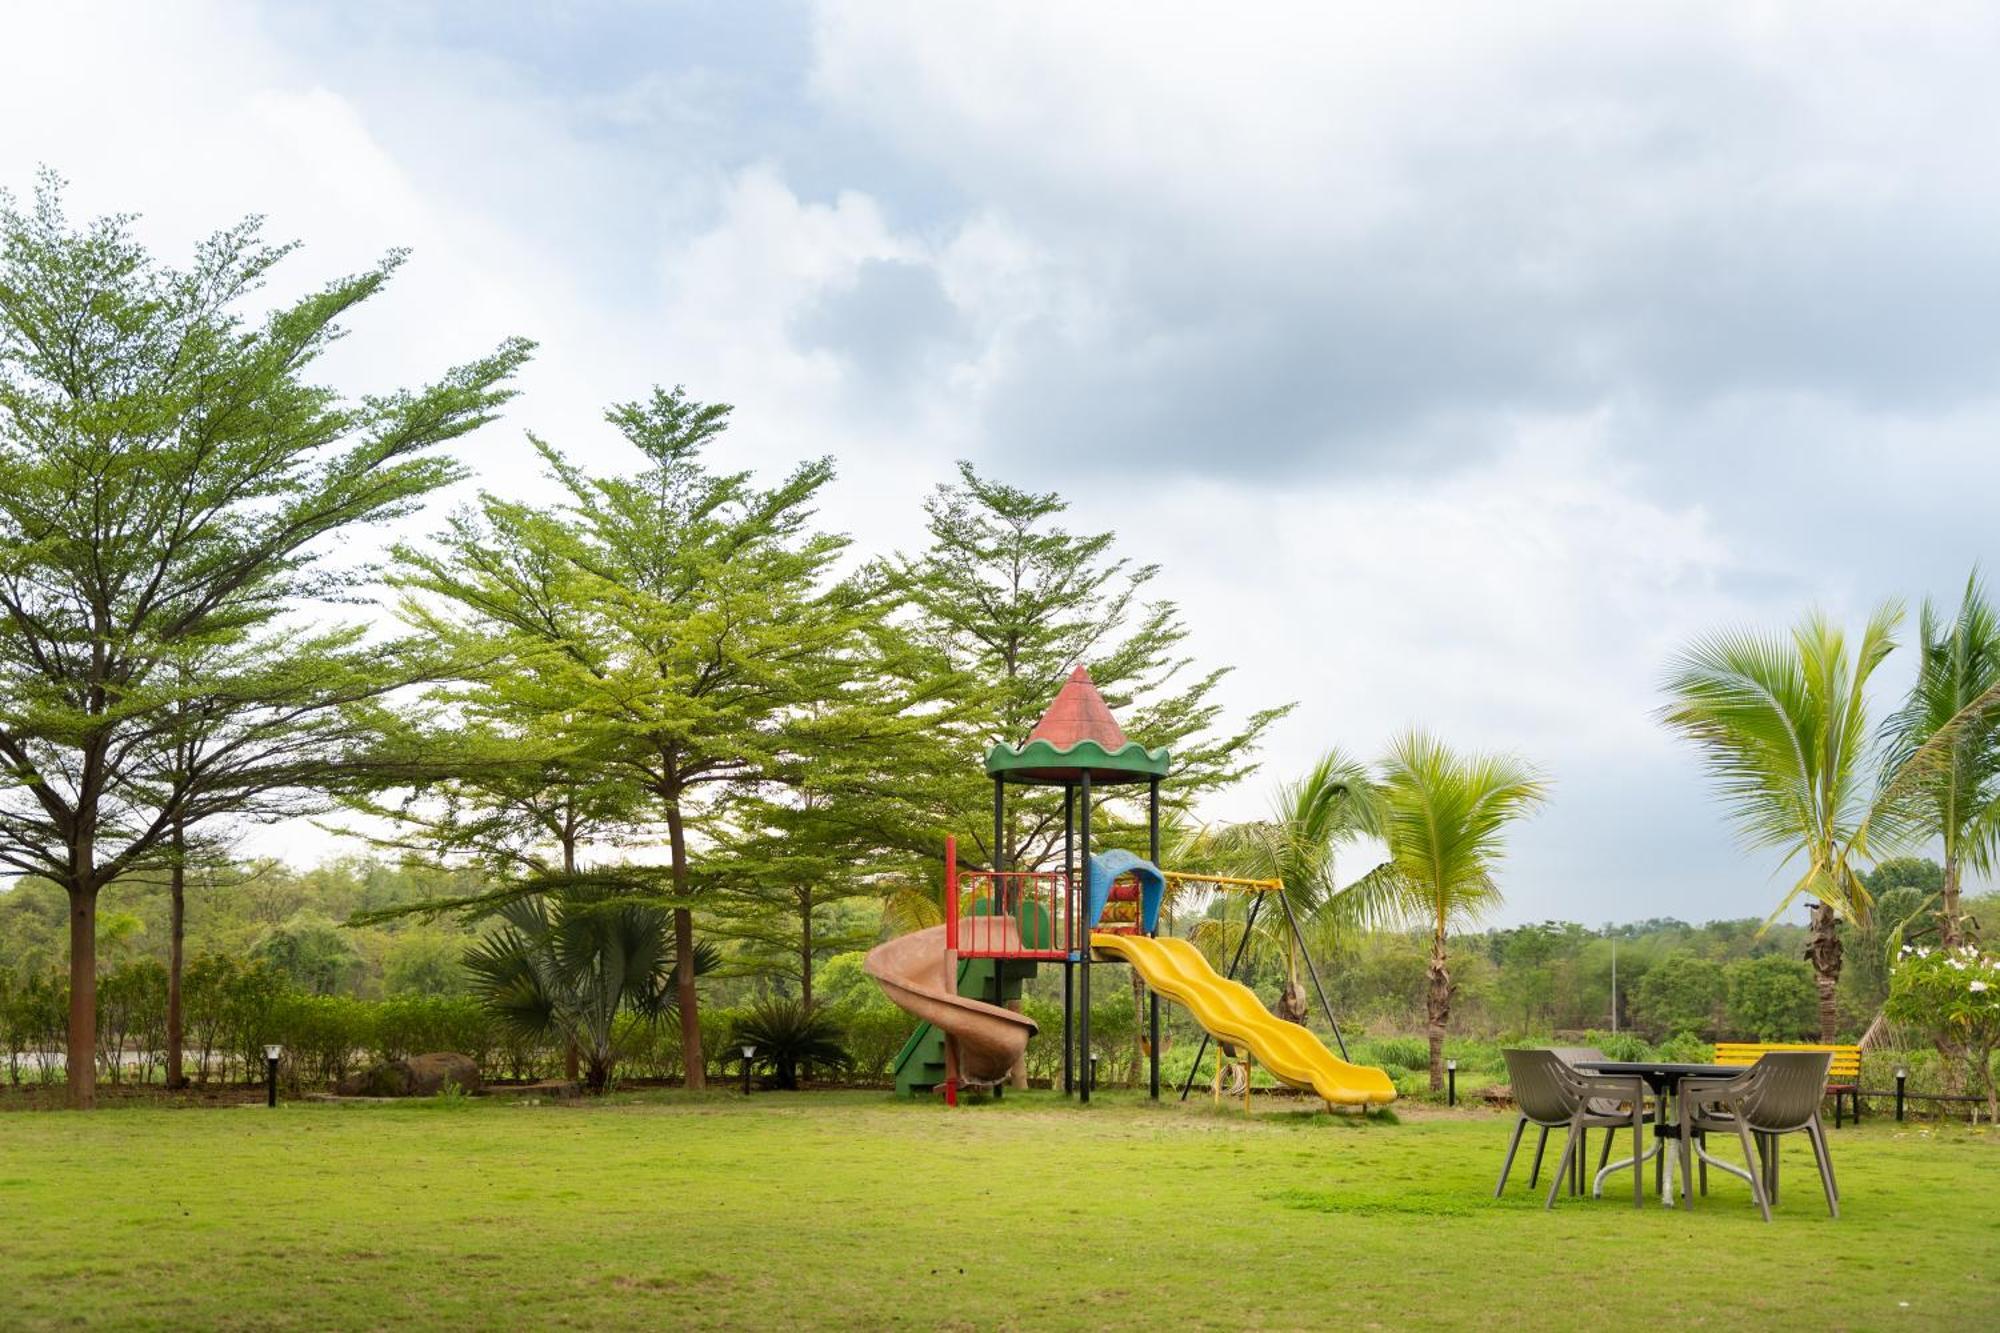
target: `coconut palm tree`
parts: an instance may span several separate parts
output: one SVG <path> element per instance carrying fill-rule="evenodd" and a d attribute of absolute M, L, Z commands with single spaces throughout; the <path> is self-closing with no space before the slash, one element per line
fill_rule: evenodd
<path fill-rule="evenodd" d="M 1331 917 L 1346 905 L 1336 875 L 1336 854 L 1341 848 L 1380 831 L 1377 791 L 1364 765 L 1329 749 L 1305 775 L 1276 789 L 1267 819 L 1201 829 L 1183 842 L 1174 864 L 1230 876 L 1280 881 L 1302 924 Z M 1286 983 L 1275 1010 L 1278 1017 L 1303 1024 L 1308 1014 L 1299 944 L 1280 910 L 1260 910 L 1246 952 L 1253 964 L 1282 965 Z M 1189 938 L 1215 959 L 1232 955 L 1243 938 L 1249 915 L 1241 903 L 1225 898 L 1217 911 L 1194 924 Z"/>
<path fill-rule="evenodd" d="M 1948 948 L 1958 945 L 1966 933 L 1958 905 L 1965 867 L 1989 874 L 2000 859 L 2000 709 L 1977 707 L 1982 699 L 2000 692 L 2000 615 L 1987 599 L 1976 569 L 1968 580 L 1957 612 L 1949 621 L 1927 598 L 1920 616 L 1918 675 L 1903 706 L 1884 723 L 1890 798 L 1907 811 L 1917 831 L 1942 842 L 1944 875 L 1937 908 L 1939 943 Z"/>
<path fill-rule="evenodd" d="M 1431 1089 L 1438 1092 L 1444 1085 L 1443 1042 L 1455 987 L 1450 975 L 1447 943 L 1450 930 L 1470 925 L 1502 899 L 1494 873 L 1503 856 L 1505 827 L 1545 802 L 1548 784 L 1532 766 L 1506 755 L 1458 753 L 1425 732 L 1413 730 L 1396 739 L 1383 763 L 1380 792 L 1380 831 L 1390 850 L 1388 863 L 1344 892 L 1352 900 L 1346 910 L 1361 918 L 1395 917 L 1426 928 L 1432 936 L 1425 994 Z"/>
<path fill-rule="evenodd" d="M 1809 613 L 1787 636 L 1728 631 L 1696 641 L 1672 660 L 1665 686 L 1670 701 L 1659 713 L 1666 726 L 1698 745 L 1746 849 L 1782 851 L 1781 866 L 1798 863 L 1800 872 L 1769 919 L 1774 919 L 1802 897 L 1812 898 L 1807 956 L 1816 974 L 1822 1041 L 1832 1041 L 1837 1021 L 1835 990 L 1843 959 L 1838 922 L 1867 923 L 1871 900 L 1857 863 L 1872 858 L 1871 843 L 1893 841 L 1894 831 L 1870 779 L 1866 686 L 1871 675 L 1894 648 L 1901 607 L 1890 602 L 1877 610 L 1852 648 L 1844 632 L 1818 612 Z"/>

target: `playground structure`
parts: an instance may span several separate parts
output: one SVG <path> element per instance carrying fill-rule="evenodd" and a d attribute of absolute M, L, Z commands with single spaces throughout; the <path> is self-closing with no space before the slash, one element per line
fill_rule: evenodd
<path fill-rule="evenodd" d="M 994 745 L 984 765 L 994 784 L 993 867 L 984 870 L 961 868 L 955 839 L 946 838 L 944 924 L 901 936 L 870 951 L 866 967 L 890 999 L 922 1021 L 894 1064 L 899 1092 L 940 1088 L 953 1106 L 962 1087 L 1003 1088 L 1038 1025 L 1005 1006 L 1044 963 L 1063 967 L 1062 1091 L 1090 1101 L 1089 1059 L 1092 968 L 1121 962 L 1132 967 L 1146 987 L 1149 1096 L 1160 1096 L 1159 1000 L 1162 995 L 1185 1006 L 1205 1031 L 1196 1069 L 1210 1039 L 1236 1058 L 1257 1060 L 1279 1082 L 1322 1098 L 1329 1106 L 1369 1107 L 1395 1100 L 1394 1086 L 1380 1069 L 1352 1064 L 1315 969 L 1313 986 L 1341 1053 L 1336 1057 L 1307 1027 L 1276 1018 L 1234 975 L 1245 954 L 1240 946 L 1226 974 L 1218 974 L 1189 942 L 1159 935 L 1160 908 L 1169 884 L 1194 883 L 1255 895 L 1245 926 L 1244 945 L 1265 903 L 1275 897 L 1295 938 L 1299 927 L 1280 882 L 1160 870 L 1159 786 L 1171 767 L 1168 752 L 1127 740 L 1083 667 L 1077 667 L 1022 746 Z M 1017 871 L 1001 863 L 1005 845 L 1007 787 L 1024 784 L 1061 786 L 1065 794 L 1061 868 Z M 1148 858 L 1120 849 L 1092 852 L 1094 798 L 1104 787 L 1146 784 Z M 1194 1077 L 1193 1067 L 1179 1094 L 1185 1100 Z"/>

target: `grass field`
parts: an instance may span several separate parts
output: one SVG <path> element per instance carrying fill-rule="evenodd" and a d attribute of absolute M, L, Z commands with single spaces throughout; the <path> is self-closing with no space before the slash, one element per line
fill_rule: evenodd
<path fill-rule="evenodd" d="M 1400 1122 L 1265 1111 L 1253 1117 L 1107 1097 L 1085 1111 L 1040 1094 L 948 1111 L 871 1094 L 650 1096 L 587 1106 L 451 1103 L 0 1115 L 0 1324 L 300 1327 L 409 1325 L 1078 1327 L 1111 1324 L 1302 1327 L 1624 1326 L 1993 1328 L 2000 1325 L 2000 1140 L 1960 1126 L 1926 1131 L 1878 1120 L 1834 1135 L 1844 1218 L 1828 1219 L 1802 1145 L 1787 1149 L 1786 1195 L 1773 1225 L 1761 1223 L 1741 1182 L 1722 1180 L 1696 1210 L 1632 1209 L 1628 1191 L 1543 1211 L 1519 1184 L 1500 1202 L 1489 1196 L 1509 1121 L 1494 1115 L 1409 1112 Z"/>

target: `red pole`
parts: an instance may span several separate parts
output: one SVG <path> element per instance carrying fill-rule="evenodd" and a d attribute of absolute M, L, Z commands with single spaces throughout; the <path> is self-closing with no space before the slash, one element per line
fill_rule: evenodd
<path fill-rule="evenodd" d="M 959 947 L 958 932 L 958 877 L 956 867 L 956 837 L 948 835 L 945 844 L 946 878 L 946 935 L 947 947 L 955 952 Z"/>
<path fill-rule="evenodd" d="M 946 947 L 943 959 L 943 984 L 948 991 L 956 992 L 958 984 L 958 931 L 959 911 L 955 837 L 947 835 L 945 848 L 946 870 Z M 947 1107 L 957 1107 L 958 1064 L 956 1042 L 947 1035 L 945 1044 L 946 1064 L 945 1098 Z"/>

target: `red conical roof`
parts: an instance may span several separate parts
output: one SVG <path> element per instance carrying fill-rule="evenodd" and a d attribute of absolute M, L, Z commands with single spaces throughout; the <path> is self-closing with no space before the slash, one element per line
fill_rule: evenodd
<path fill-rule="evenodd" d="M 1067 750 L 1083 740 L 1094 741 L 1110 753 L 1124 749 L 1128 742 L 1086 669 L 1078 665 L 1028 737 L 1028 742 L 1045 741 L 1061 750 Z"/>

